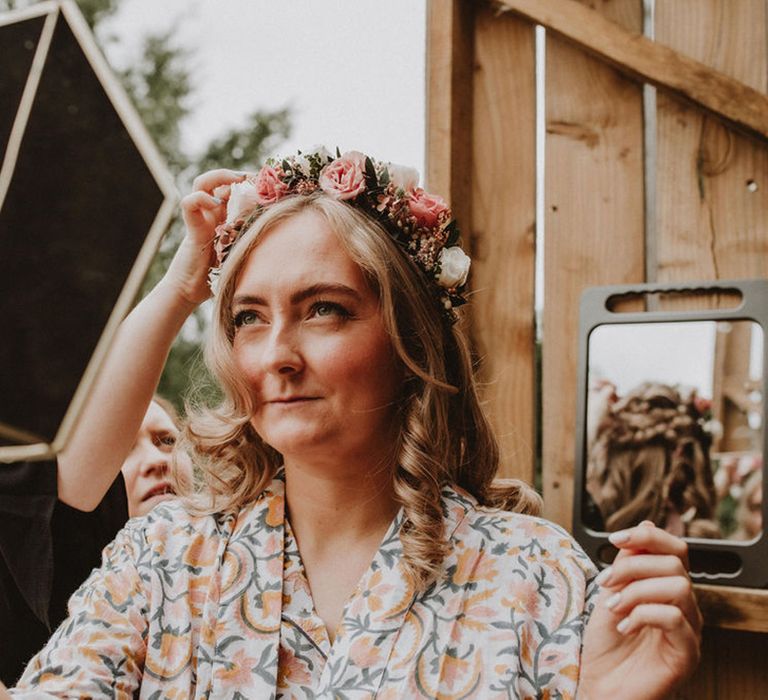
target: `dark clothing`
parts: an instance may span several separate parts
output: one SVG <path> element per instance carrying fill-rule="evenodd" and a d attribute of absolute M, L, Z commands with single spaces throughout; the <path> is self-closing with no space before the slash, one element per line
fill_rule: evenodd
<path fill-rule="evenodd" d="M 102 550 L 113 538 L 128 519 L 126 491 L 122 476 L 118 477 L 103 500 L 93 512 L 83 512 L 61 503 L 57 498 L 57 465 L 53 461 L 0 464 L 0 679 L 7 685 L 13 685 L 31 656 L 42 647 L 52 632 L 66 616 L 66 604 L 69 597 L 87 577 L 91 570 L 100 564 Z"/>

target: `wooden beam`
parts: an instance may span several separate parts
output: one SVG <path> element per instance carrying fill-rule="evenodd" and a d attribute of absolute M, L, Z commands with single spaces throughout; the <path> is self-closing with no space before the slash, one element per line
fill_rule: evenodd
<path fill-rule="evenodd" d="M 764 633 L 768 632 L 768 616 L 766 612 L 768 608 L 768 591 L 761 589 L 750 589 L 702 584 L 696 584 L 695 588 L 697 600 L 704 616 L 705 624 L 718 627 Z"/>
<path fill-rule="evenodd" d="M 575 0 L 495 0 L 496 5 L 544 26 L 555 34 L 639 80 L 652 84 L 700 107 L 724 119 L 733 126 L 763 140 L 768 140 L 768 96 L 730 77 L 676 51 L 636 33 L 625 29 Z"/>
<path fill-rule="evenodd" d="M 425 185 L 428 190 L 444 196 L 448 201 L 460 225 L 469 226 L 471 212 L 472 102 L 473 86 L 474 34 L 474 9 L 467 0 L 429 0 L 427 7 L 426 146 L 426 170 Z"/>

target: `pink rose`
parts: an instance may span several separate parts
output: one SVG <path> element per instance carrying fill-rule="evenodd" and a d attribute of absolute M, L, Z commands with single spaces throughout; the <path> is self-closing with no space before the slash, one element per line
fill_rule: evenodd
<path fill-rule="evenodd" d="M 693 399 L 694 406 L 699 413 L 703 414 L 711 410 L 712 404 L 712 400 L 696 395 Z"/>
<path fill-rule="evenodd" d="M 364 165 L 365 156 L 357 152 L 348 152 L 332 162 L 321 171 L 319 178 L 319 184 L 321 189 L 333 198 L 340 200 L 347 200 L 354 199 L 365 190 Z"/>
<path fill-rule="evenodd" d="M 442 213 L 449 211 L 448 205 L 440 196 L 427 193 L 421 188 L 416 188 L 413 192 L 408 195 L 407 199 L 410 212 L 416 219 L 419 226 L 429 228 L 436 226 Z"/>
<path fill-rule="evenodd" d="M 267 205 L 272 204 L 277 201 L 289 191 L 289 187 L 281 178 L 283 174 L 281 170 L 265 164 L 261 169 L 257 175 L 254 182 L 257 195 L 258 203 L 262 205 Z"/>

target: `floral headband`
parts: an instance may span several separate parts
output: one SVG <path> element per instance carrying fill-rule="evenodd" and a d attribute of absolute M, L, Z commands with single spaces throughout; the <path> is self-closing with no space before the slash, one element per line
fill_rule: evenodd
<path fill-rule="evenodd" d="M 458 244 L 459 230 L 448 206 L 441 197 L 427 193 L 418 186 L 419 174 L 415 169 L 378 161 L 355 151 L 332 155 L 322 146 L 307 153 L 298 152 L 295 156 L 269 159 L 258 173 L 230 186 L 226 221 L 217 227 L 214 242 L 218 265 L 210 269 L 209 280 L 212 291 L 216 293 L 221 267 L 235 243 L 265 208 L 290 195 L 308 195 L 318 190 L 337 200 L 345 202 L 362 211 L 380 224 L 407 255 L 427 276 L 448 317 L 455 320 L 453 309 L 465 303 L 463 295 L 471 261 Z"/>

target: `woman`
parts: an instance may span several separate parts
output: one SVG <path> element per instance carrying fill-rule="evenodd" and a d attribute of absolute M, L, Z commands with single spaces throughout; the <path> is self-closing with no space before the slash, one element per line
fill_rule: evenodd
<path fill-rule="evenodd" d="M 270 163 L 250 180 L 224 170 L 205 173 L 182 203 L 188 233 L 165 278 L 128 320 L 148 338 L 179 324 L 207 295 L 208 267 L 218 289 L 207 359 L 226 393 L 221 407 L 192 416 L 186 438 L 205 487 L 187 495 L 187 505 L 163 504 L 125 529 L 107 553 L 104 566 L 71 602 L 71 617 L 27 669 L 15 694 L 90 695 L 217 697 L 488 697 L 574 695 L 580 671 L 582 697 L 662 697 L 695 665 L 701 623 L 685 570 L 685 544 L 648 524 L 612 536 L 621 551 L 614 565 L 598 577 L 606 591 L 599 595 L 593 566 L 566 533 L 545 521 L 491 507 L 498 502 L 525 511 L 537 502 L 521 484 L 494 489 L 497 447 L 477 399 L 466 343 L 453 321 L 468 269 L 445 203 L 417 188 L 415 171 L 373 161 L 355 152 L 334 158 L 323 150 Z M 141 347 L 153 366 L 168 346 L 157 343 Z"/>
<path fill-rule="evenodd" d="M 148 408 L 127 458 L 119 467 L 122 475 L 115 479 L 104 495 L 96 485 L 79 492 L 76 502 L 63 502 L 56 482 L 66 484 L 78 471 L 69 450 L 57 461 L 0 465 L 0 631 L 0 681 L 11 683 L 17 679 L 28 661 L 67 615 L 66 601 L 100 561 L 102 550 L 124 525 L 128 518 L 146 514 L 158 503 L 171 497 L 173 492 L 171 472 L 173 446 L 179 433 L 178 418 L 172 404 L 156 395 Z M 78 506 L 91 498 L 99 505 L 88 513 Z M 189 466 L 181 456 L 182 473 L 188 473 Z M 101 437 L 91 433 L 92 442 L 102 442 Z"/>
<path fill-rule="evenodd" d="M 128 512 L 130 517 L 139 517 L 147 514 L 158 504 L 173 497 L 175 493 L 174 479 L 185 479 L 191 476 L 190 465 L 184 454 L 175 452 L 175 447 L 180 431 L 180 422 L 174 406 L 168 401 L 156 395 L 149 406 L 130 452 L 122 464 L 121 471 L 127 492 Z"/>

